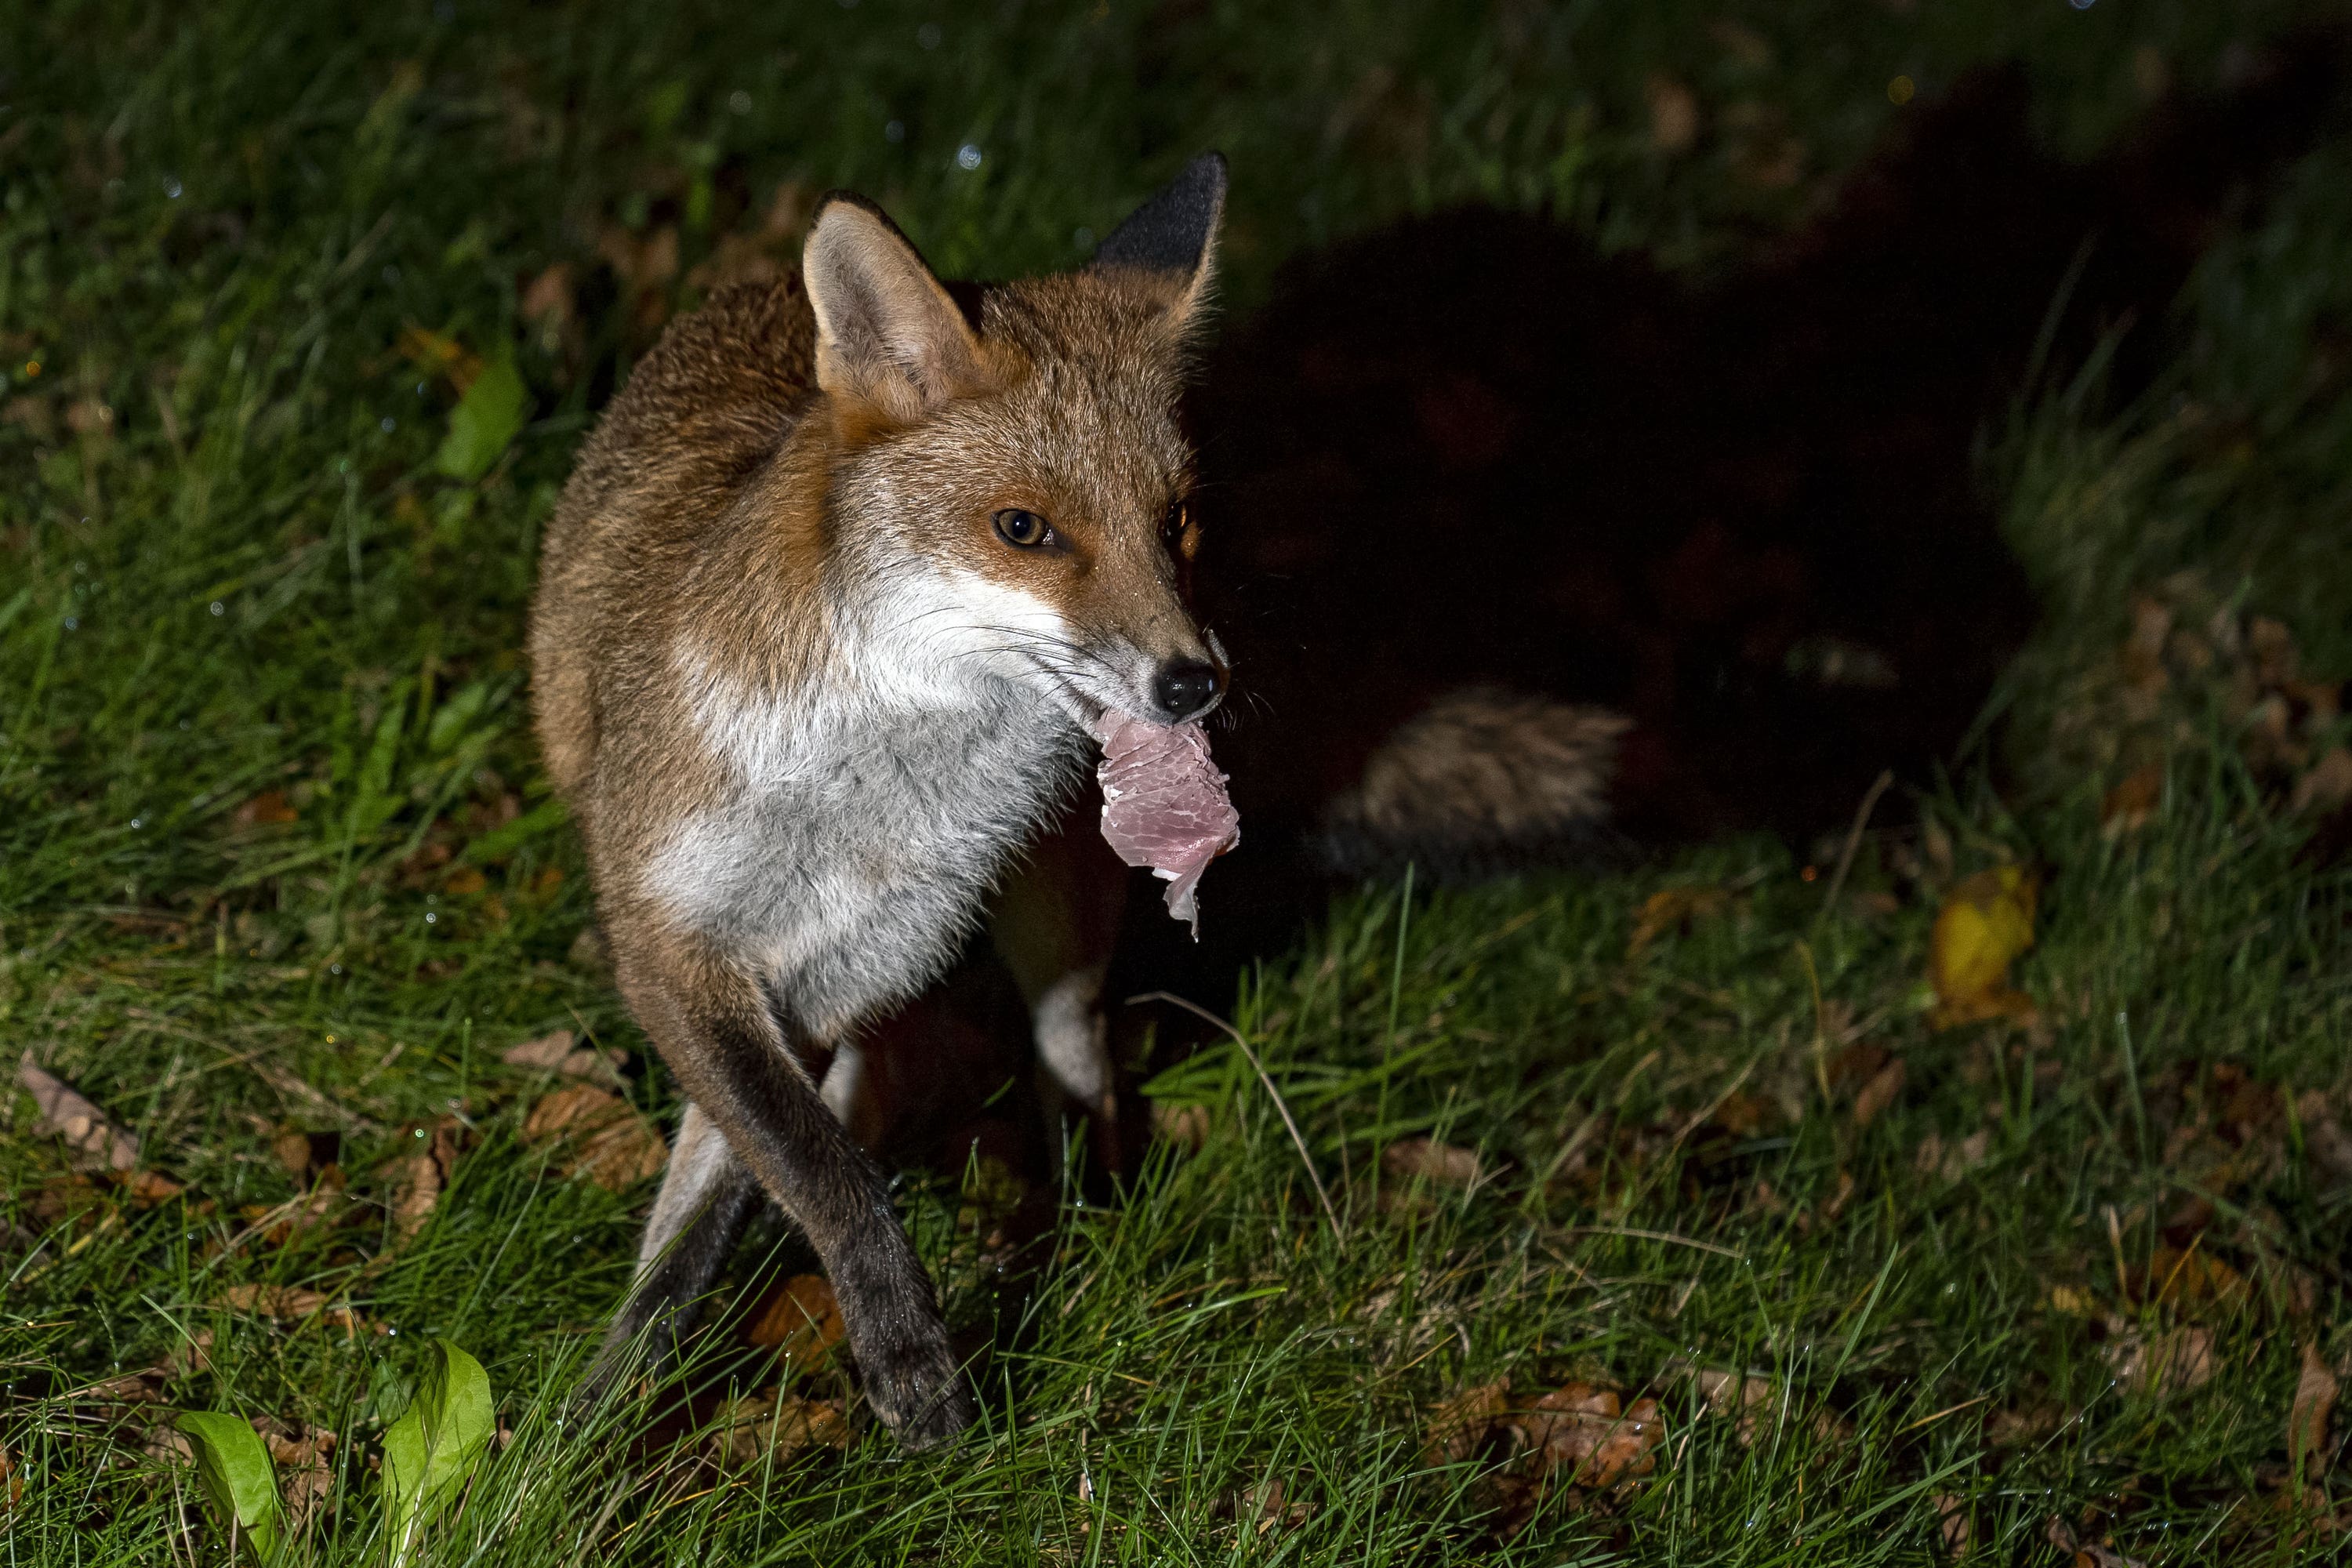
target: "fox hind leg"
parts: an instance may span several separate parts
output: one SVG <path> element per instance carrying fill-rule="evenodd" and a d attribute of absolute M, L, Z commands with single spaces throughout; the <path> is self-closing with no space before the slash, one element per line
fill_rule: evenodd
<path fill-rule="evenodd" d="M 698 1317 L 706 1297 L 761 1195 L 758 1183 L 732 1152 L 719 1126 L 696 1106 L 688 1106 L 643 1239 L 631 1294 L 608 1331 L 606 1342 L 582 1386 L 586 1398 L 597 1397 L 640 1355 L 656 1373 L 676 1365 L 683 1339 Z"/>

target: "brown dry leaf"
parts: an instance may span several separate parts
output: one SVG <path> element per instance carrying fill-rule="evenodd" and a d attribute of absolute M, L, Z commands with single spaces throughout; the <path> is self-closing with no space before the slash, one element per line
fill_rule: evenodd
<path fill-rule="evenodd" d="M 2138 830 L 2151 821 L 2160 802 L 2165 777 L 2165 765 L 2159 762 L 2144 765 L 2104 795 L 2100 816 L 2102 831 L 2110 837 L 2120 837 Z"/>
<path fill-rule="evenodd" d="M 1940 1134 L 1930 1132 L 1919 1144 L 1914 1159 L 1914 1168 L 1922 1174 L 1937 1175 L 1948 1181 L 1954 1181 L 1985 1163 L 1990 1152 L 1990 1131 L 1980 1129 L 1948 1146 Z"/>
<path fill-rule="evenodd" d="M 1314 1510 L 1310 1504 L 1291 1500 L 1292 1485 L 1280 1477 L 1272 1477 L 1244 1489 L 1230 1500 L 1226 1510 L 1238 1521 L 1254 1523 L 1255 1533 L 1262 1534 L 1274 1528 L 1297 1529 L 1311 1518 Z"/>
<path fill-rule="evenodd" d="M 312 1163 L 312 1144 L 309 1135 L 298 1131 L 289 1131 L 274 1137 L 271 1145 L 273 1154 L 292 1179 L 299 1183 L 309 1173 Z"/>
<path fill-rule="evenodd" d="M 1655 1401 L 1645 1397 L 1627 1409 L 1615 1391 L 1571 1382 L 1510 1416 L 1507 1423 L 1523 1448 L 1537 1455 L 1543 1472 L 1576 1486 L 1604 1489 L 1630 1478 L 1650 1474 L 1655 1468 L 1654 1450 L 1664 1441 L 1663 1422 Z"/>
<path fill-rule="evenodd" d="M 1639 955 L 1670 930 L 1685 929 L 1696 921 L 1718 916 L 1729 907 L 1729 890 L 1716 886 L 1685 886 L 1661 889 L 1649 896 L 1638 909 L 1626 956 L 1630 959 Z"/>
<path fill-rule="evenodd" d="M 614 1192 L 661 1172 L 667 1162 L 667 1147 L 650 1123 L 625 1102 L 607 1091 L 584 1084 L 573 1084 L 558 1089 L 541 1100 L 527 1118 L 523 1130 L 524 1142 L 534 1144 L 561 1140 L 574 1144 L 574 1152 L 563 1169 L 566 1175 L 584 1176 Z"/>
<path fill-rule="evenodd" d="M 2324 815 L 2337 810 L 2352 800 L 2352 749 L 2337 746 L 2330 749 L 2296 782 L 2290 805 L 2294 812 Z"/>
<path fill-rule="evenodd" d="M 1735 1435 L 1741 1447 L 1752 1447 L 1761 1430 L 1763 1418 L 1769 1413 L 1773 1388 L 1769 1379 L 1755 1373 L 1742 1373 L 1725 1369 L 1701 1368 L 1695 1371 L 1692 1379 L 1713 1415 L 1738 1415 Z"/>
<path fill-rule="evenodd" d="M 548 324 L 559 329 L 568 327 L 577 317 L 572 268 L 569 262 L 556 262 L 534 277 L 523 289 L 519 303 L 519 313 L 523 321 L 533 325 Z"/>
<path fill-rule="evenodd" d="M 1476 1152 L 1424 1137 L 1415 1137 L 1391 1143 L 1381 1153 L 1382 1166 L 1391 1173 L 1404 1179 L 1418 1177 L 1433 1184 L 1460 1189 L 1475 1185 L 1482 1170 Z"/>
<path fill-rule="evenodd" d="M 2247 1280 L 2238 1271 L 2196 1247 L 2181 1250 L 2167 1245 L 2157 1247 L 2145 1268 L 2134 1270 L 2127 1281 L 2135 1303 L 2192 1308 L 2219 1307 L 2224 1315 L 2245 1303 L 2251 1292 Z"/>
<path fill-rule="evenodd" d="M 572 1030 L 561 1029 L 508 1048 L 500 1058 L 508 1066 L 527 1069 L 549 1071 L 597 1082 L 617 1089 L 622 1083 L 618 1068 L 626 1061 L 626 1053 L 615 1047 L 602 1049 L 578 1045 Z"/>
<path fill-rule="evenodd" d="M 1890 1060 L 1873 1076 L 1856 1094 L 1852 1110 L 1853 1120 L 1857 1128 L 1864 1128 L 1893 1104 L 1904 1086 L 1906 1075 L 1904 1062 L 1899 1058 Z"/>
<path fill-rule="evenodd" d="M 25 1480 L 18 1471 L 10 1451 L 5 1444 L 0 1444 L 0 1513 L 12 1510 L 21 1501 L 25 1489 Z"/>
<path fill-rule="evenodd" d="M 44 1129 L 83 1155 L 113 1171 L 131 1171 L 140 1162 L 139 1140 L 110 1121 L 98 1107 L 64 1081 L 40 1068 L 28 1048 L 20 1060 L 17 1081 L 34 1098 Z"/>
<path fill-rule="evenodd" d="M 1196 1104 L 1181 1105 L 1154 1100 L 1150 1108 L 1152 1136 L 1189 1152 L 1197 1152 L 1205 1142 L 1210 1129 L 1211 1117 L 1207 1107 Z"/>
<path fill-rule="evenodd" d="M 411 324 L 402 330 L 395 344 L 396 351 L 422 374 L 445 376 L 461 397 L 483 370 L 483 360 L 451 336 Z"/>
<path fill-rule="evenodd" d="M 1424 1432 L 1423 1464 L 1433 1466 L 1463 1461 L 1472 1457 L 1482 1446 L 1492 1425 L 1506 1413 L 1511 1379 L 1507 1375 L 1496 1381 L 1463 1390 L 1433 1406 Z"/>
<path fill-rule="evenodd" d="M 2031 1018 L 2035 1013 L 2030 999 L 2007 986 L 2009 965 L 2033 944 L 2038 883 L 2030 869 L 2008 864 L 1974 874 L 1955 887 L 1938 913 L 1931 933 L 1930 971 L 1938 1003 L 1930 1023 L 1938 1029 L 1993 1017 Z"/>
<path fill-rule="evenodd" d="M 2305 1341 L 2301 1349 L 2301 1366 L 2287 1426 L 2287 1443 L 2292 1474 L 2317 1481 L 2327 1466 L 2330 1418 L 2340 1387 L 2335 1372 L 2320 1358 L 2315 1342 Z"/>
<path fill-rule="evenodd" d="M 299 820 L 299 812 L 289 802 L 284 790 L 273 789 L 259 794 L 242 803 L 233 815 L 233 821 L 241 826 L 268 826 L 288 824 Z"/>
<path fill-rule="evenodd" d="M 1701 110 L 1696 97 L 1689 88 L 1664 75 L 1650 76 L 1646 88 L 1653 148 L 1661 154 L 1676 155 L 1688 152 L 1699 136 Z"/>
<path fill-rule="evenodd" d="M 744 1468 L 769 1458 L 780 1464 L 814 1447 L 847 1448 L 851 1434 L 839 1405 L 830 1400 L 809 1400 L 780 1392 L 773 1394 L 753 1394 L 725 1402 L 719 1410 L 710 1446 L 713 1458 L 723 1466 Z"/>
<path fill-rule="evenodd" d="M 2193 1390 L 2209 1382 L 2216 1372 L 2211 1331 L 2200 1326 L 2183 1326 L 2152 1332 L 2131 1331 L 2107 1343 L 2105 1352 L 2119 1385 L 2132 1392 L 2147 1392 L 2161 1395 Z"/>
<path fill-rule="evenodd" d="M 2063 1411 L 2050 1405 L 2032 1405 L 2020 1407 L 1996 1410 L 1986 1418 L 1984 1430 L 1987 1446 L 1997 1448 L 2015 1447 L 2038 1443 L 2057 1431 L 2063 1420 Z"/>
<path fill-rule="evenodd" d="M 299 1321 L 315 1317 L 352 1336 L 365 1321 L 357 1311 L 347 1307 L 329 1307 L 329 1295 L 305 1288 L 254 1284 L 229 1286 L 215 1300 L 215 1305 L 235 1311 L 250 1313 L 280 1321 Z"/>
<path fill-rule="evenodd" d="M 445 1115 L 430 1124 L 411 1124 L 406 1130 L 414 1151 L 397 1161 L 398 1194 L 393 1206 L 395 1234 L 404 1242 L 413 1237 L 435 1212 L 466 1146 L 466 1128 L 454 1115 Z"/>
<path fill-rule="evenodd" d="M 772 1289 L 752 1319 L 746 1336 L 752 1344 L 772 1348 L 779 1356 L 803 1368 L 814 1366 L 826 1357 L 845 1335 L 845 1327 L 833 1287 L 822 1275 L 807 1274 L 795 1276 Z"/>
<path fill-rule="evenodd" d="M 1969 1549 L 1971 1534 L 1965 1500 L 1952 1494 L 1936 1494 L 1930 1499 L 1937 1512 L 1939 1539 L 1947 1555 L 1956 1562 L 1966 1559 Z"/>
<path fill-rule="evenodd" d="M 279 1479 L 290 1527 L 297 1531 L 304 1530 L 333 1488 L 332 1453 L 338 1439 L 333 1430 L 311 1426 L 306 1430 L 267 1415 L 252 1417 L 250 1424 L 261 1436 L 274 1465 L 291 1473 Z"/>
<path fill-rule="evenodd" d="M 166 1464 L 194 1463 L 194 1446 L 186 1436 L 171 1426 L 156 1426 L 147 1429 L 141 1445 L 142 1452 L 149 1458 Z"/>

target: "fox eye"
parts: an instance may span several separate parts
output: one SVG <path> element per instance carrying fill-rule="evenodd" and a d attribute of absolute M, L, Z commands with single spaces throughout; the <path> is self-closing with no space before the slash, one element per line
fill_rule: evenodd
<path fill-rule="evenodd" d="M 1050 525 L 1039 514 L 1022 509 L 1007 509 L 994 512 L 992 520 L 996 532 L 1007 543 L 1024 550 L 1039 549 L 1056 542 L 1057 537 Z"/>
<path fill-rule="evenodd" d="M 1171 501 L 1162 521 L 1160 533 L 1163 547 L 1174 549 L 1183 538 L 1190 524 L 1189 511 L 1185 500 L 1179 499 Z"/>

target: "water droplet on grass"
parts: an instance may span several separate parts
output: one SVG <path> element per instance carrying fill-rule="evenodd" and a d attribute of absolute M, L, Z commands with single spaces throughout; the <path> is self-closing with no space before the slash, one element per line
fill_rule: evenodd
<path fill-rule="evenodd" d="M 977 144 L 966 143 L 958 149 L 955 158 L 958 166 L 967 171 L 975 170 L 981 166 L 983 155 Z"/>

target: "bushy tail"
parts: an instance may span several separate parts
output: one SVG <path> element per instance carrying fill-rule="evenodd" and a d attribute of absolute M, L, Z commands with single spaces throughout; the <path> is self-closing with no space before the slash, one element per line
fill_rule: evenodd
<path fill-rule="evenodd" d="M 1584 858 L 1611 841 L 1609 797 L 1620 740 L 1633 721 L 1617 711 L 1494 688 L 1472 688 L 1448 694 L 1391 732 L 1370 757 L 1359 781 L 1326 808 L 1318 845 L 1331 869 L 1357 875 L 1388 874 L 1412 862 L 1426 876 L 1472 879 Z"/>

